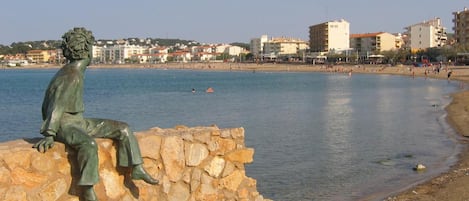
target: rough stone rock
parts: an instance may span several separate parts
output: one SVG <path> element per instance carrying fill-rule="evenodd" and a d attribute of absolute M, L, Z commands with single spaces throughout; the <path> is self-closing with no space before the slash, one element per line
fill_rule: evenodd
<path fill-rule="evenodd" d="M 234 151 L 230 153 L 226 156 L 227 159 L 234 162 L 245 163 L 250 163 L 253 161 L 254 149 L 250 148 L 245 148 L 247 149 L 239 149 Z"/>
<path fill-rule="evenodd" d="M 188 200 L 189 196 L 190 198 L 190 193 L 187 185 L 179 182 L 173 185 L 172 185 L 171 189 L 168 195 L 168 201 L 175 201 Z"/>
<path fill-rule="evenodd" d="M 204 169 L 210 176 L 217 178 L 221 173 L 222 172 L 225 165 L 225 161 L 223 158 L 219 157 L 214 157 L 211 161 Z"/>
<path fill-rule="evenodd" d="M 185 165 L 185 161 L 183 145 L 184 144 L 182 138 L 178 136 L 169 136 L 163 140 L 161 151 L 161 153 L 166 173 L 168 176 L 170 181 L 175 182 L 181 179 Z"/>
<path fill-rule="evenodd" d="M 186 165 L 189 166 L 197 166 L 205 159 L 206 159 L 209 153 L 207 148 L 203 144 L 197 143 L 186 143 L 185 146 L 185 155 Z"/>
<path fill-rule="evenodd" d="M 244 146 L 244 128 L 222 129 L 215 126 L 190 128 L 185 126 L 179 126 L 167 129 L 153 128 L 136 134 L 141 150 L 145 168 L 150 175 L 160 180 L 160 185 L 149 185 L 142 181 L 130 181 L 130 170 L 122 167 L 117 167 L 116 144 L 110 139 L 97 139 L 98 148 L 100 181 L 94 187 L 99 200 L 120 201 L 157 201 L 186 200 L 191 201 L 250 200 L 261 201 L 265 200 L 256 189 L 256 181 L 245 175 L 244 164 L 252 162 L 254 150 Z M 50 201 L 78 201 L 81 190 L 77 184 L 79 177 L 79 169 L 76 162 L 76 153 L 62 143 L 56 142 L 54 147 L 42 154 L 30 147 L 40 138 L 19 140 L 0 143 L 0 200 L 11 201 L 31 201 L 35 200 Z"/>

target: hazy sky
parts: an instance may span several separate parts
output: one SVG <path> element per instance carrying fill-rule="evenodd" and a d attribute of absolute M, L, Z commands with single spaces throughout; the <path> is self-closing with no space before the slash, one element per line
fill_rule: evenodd
<path fill-rule="evenodd" d="M 307 40 L 309 26 L 332 20 L 344 19 L 350 22 L 351 33 L 380 32 L 404 32 L 404 27 L 437 17 L 441 18 L 448 32 L 453 32 L 452 13 L 456 11 L 462 11 L 465 6 L 469 7 L 469 0 L 317 0 L 184 0 L 170 0 L 164 1 L 150 0 L 6 0 L 1 2 L 0 17 L 1 21 L 0 32 L 0 44 L 8 45 L 13 42 L 41 40 L 60 40 L 63 33 L 76 26 L 84 27 L 91 30 L 94 34 L 96 39 L 116 39 L 132 37 L 173 38 L 192 40 L 205 43 L 216 43 L 249 42 L 251 38 L 259 37 L 263 34 L 275 37 L 287 36 Z"/>

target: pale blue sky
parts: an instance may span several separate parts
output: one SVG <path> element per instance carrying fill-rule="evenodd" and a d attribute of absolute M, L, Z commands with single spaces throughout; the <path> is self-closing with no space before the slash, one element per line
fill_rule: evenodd
<path fill-rule="evenodd" d="M 14 42 L 40 40 L 59 40 L 63 33 L 76 26 L 83 26 L 92 31 L 97 39 L 116 39 L 132 37 L 173 38 L 192 40 L 205 43 L 249 42 L 251 38 L 259 37 L 263 34 L 276 37 L 285 36 L 308 40 L 308 26 L 332 20 L 344 19 L 350 22 L 351 33 L 380 32 L 403 32 L 404 27 L 437 17 L 441 18 L 448 32 L 453 32 L 452 12 L 463 10 L 465 6 L 469 7 L 469 0 L 336 0 L 203 0 L 169 0 L 165 1 L 149 0 L 31 0 L 9 0 L 1 2 L 0 17 L 1 21 L 0 36 L 0 44 L 8 45 Z"/>

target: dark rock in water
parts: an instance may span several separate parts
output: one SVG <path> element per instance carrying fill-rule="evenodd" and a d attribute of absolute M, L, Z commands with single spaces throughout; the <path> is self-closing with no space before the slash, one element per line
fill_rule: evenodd
<path fill-rule="evenodd" d="M 386 166 L 392 166 L 396 164 L 395 162 L 388 158 L 389 159 L 384 159 L 377 162 L 379 164 Z"/>
<path fill-rule="evenodd" d="M 407 158 L 413 158 L 413 155 L 411 154 L 405 154 L 404 157 Z"/>

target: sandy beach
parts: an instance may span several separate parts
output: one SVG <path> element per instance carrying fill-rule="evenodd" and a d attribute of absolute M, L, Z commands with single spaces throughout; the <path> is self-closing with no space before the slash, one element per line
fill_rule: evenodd
<path fill-rule="evenodd" d="M 398 66 L 392 67 L 385 65 L 341 65 L 331 66 L 321 65 L 287 64 L 275 64 L 271 63 L 267 64 L 223 63 L 174 63 L 170 64 L 154 64 L 150 65 L 146 64 L 126 65 L 91 65 L 90 68 L 147 68 L 170 69 L 185 69 L 219 71 L 250 71 L 254 72 L 258 71 L 307 72 L 324 72 L 352 74 L 357 73 L 392 74 L 392 75 L 425 77 L 439 79 L 446 79 L 452 82 L 459 82 L 460 86 L 463 90 L 452 95 L 453 99 L 451 103 L 446 109 L 448 113 L 447 118 L 448 122 L 456 131 L 462 137 L 457 139 L 464 147 L 457 163 L 450 167 L 449 171 L 414 185 L 385 199 L 391 201 L 458 201 L 469 200 L 469 154 L 465 154 L 469 149 L 469 122 L 469 67 L 459 66 L 443 66 L 439 73 L 434 73 L 432 67 L 426 67 Z M 57 66 L 49 65 L 41 66 L 29 66 L 24 68 L 58 68 Z M 448 79 L 448 72 L 452 72 L 450 78 Z M 395 187 L 398 189 L 403 187 Z"/>

